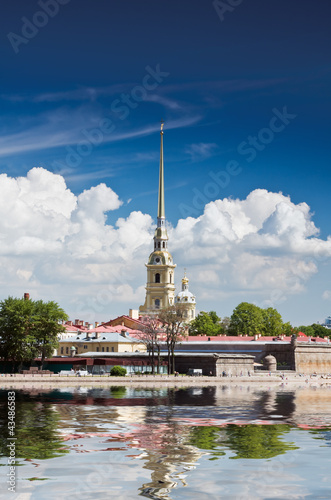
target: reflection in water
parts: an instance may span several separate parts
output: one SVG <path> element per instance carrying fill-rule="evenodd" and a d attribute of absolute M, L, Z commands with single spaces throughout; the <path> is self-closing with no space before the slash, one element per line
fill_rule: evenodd
<path fill-rule="evenodd" d="M 77 496 L 86 489 L 94 496 L 93 489 L 86 479 L 86 472 L 82 473 L 83 454 L 89 452 L 89 464 L 102 464 L 106 459 L 115 464 L 110 470 L 115 470 L 118 462 L 139 468 L 136 491 L 141 497 L 171 499 L 175 490 L 178 498 L 188 493 L 192 485 L 201 477 L 198 487 L 201 499 L 206 492 L 202 482 L 214 479 L 219 489 L 219 471 L 225 469 L 230 478 L 237 468 L 231 465 L 258 461 L 263 464 L 273 463 L 274 458 L 290 453 L 300 453 L 300 445 L 293 437 L 293 428 L 315 424 L 322 425 L 323 429 L 310 429 L 304 434 L 310 436 L 320 452 L 320 446 L 331 446 L 331 431 L 325 428 L 330 422 L 331 390 L 265 390 L 244 386 L 191 387 L 187 389 L 167 388 L 154 389 L 116 386 L 104 388 L 78 388 L 55 390 L 16 391 L 16 417 L 17 457 L 47 463 L 45 477 L 54 478 L 57 472 L 51 459 L 62 456 L 61 460 L 66 463 L 65 453 L 72 457 L 68 465 L 74 479 L 65 483 L 67 491 Z M 7 391 L 0 391 L 0 427 L 1 433 L 0 450 L 3 457 L 8 455 L 6 447 L 7 411 Z M 114 472 L 115 478 L 108 473 L 102 477 L 103 491 L 118 493 L 117 481 L 121 485 L 122 477 Z M 221 481 L 225 491 L 232 491 L 236 480 L 229 487 L 226 474 Z M 45 492 L 41 483 L 33 486 L 43 499 Z M 250 474 L 249 480 L 252 486 L 261 479 Z M 23 462 L 26 467 L 30 466 L 28 462 Z M 295 436 L 306 431 L 300 430 Z M 24 483 L 20 485 L 24 492 Z"/>
<path fill-rule="evenodd" d="M 290 431 L 290 426 L 283 424 L 279 424 L 266 426 L 249 424 L 251 425 L 241 426 L 229 425 L 226 429 L 226 444 L 236 455 L 230 458 L 238 459 L 242 458 L 249 459 L 268 459 L 285 453 L 285 451 L 299 449 L 292 443 L 288 443 L 279 438 Z"/>
<path fill-rule="evenodd" d="M 33 459 L 47 459 L 57 457 L 69 452 L 64 444 L 62 439 L 58 432 L 57 433 L 60 418 L 58 412 L 51 406 L 40 402 L 24 401 L 16 400 L 15 417 L 15 437 L 17 438 L 15 450 L 16 452 L 16 458 Z M 9 450 L 7 446 L 8 431 L 7 412 L 7 404 L 1 401 L 0 410 L 0 454 L 3 456 L 9 456 Z"/>

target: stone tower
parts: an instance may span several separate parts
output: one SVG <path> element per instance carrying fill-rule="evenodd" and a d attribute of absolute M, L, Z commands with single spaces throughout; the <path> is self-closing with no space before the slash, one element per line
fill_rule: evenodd
<path fill-rule="evenodd" d="M 159 174 L 158 204 L 157 219 L 157 226 L 154 237 L 154 250 L 150 255 L 146 265 L 147 270 L 146 296 L 144 305 L 139 307 L 139 311 L 141 315 L 147 315 L 156 313 L 161 309 L 167 308 L 175 303 L 174 270 L 176 266 L 173 262 L 172 257 L 168 250 L 168 238 L 165 221 L 164 184 L 163 138 L 163 121 L 161 127 L 160 161 Z"/>

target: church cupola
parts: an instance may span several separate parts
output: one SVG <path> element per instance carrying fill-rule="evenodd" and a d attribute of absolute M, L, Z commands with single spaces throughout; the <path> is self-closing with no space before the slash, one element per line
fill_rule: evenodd
<path fill-rule="evenodd" d="M 189 290 L 189 281 L 186 275 L 186 269 L 184 272 L 184 276 L 182 279 L 182 290 L 176 295 L 175 299 L 175 303 L 183 305 L 184 310 L 184 314 L 187 320 L 187 322 L 191 321 L 195 318 L 196 308 L 196 301 L 195 297 Z"/>

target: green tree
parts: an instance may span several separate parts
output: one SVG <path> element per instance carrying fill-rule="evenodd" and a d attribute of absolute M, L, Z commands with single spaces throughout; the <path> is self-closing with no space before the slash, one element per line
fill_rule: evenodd
<path fill-rule="evenodd" d="M 60 308 L 58 304 L 52 301 L 46 303 L 41 300 L 34 302 L 34 333 L 39 353 L 41 357 L 42 366 L 46 357 L 51 357 L 54 351 L 58 346 L 58 342 L 59 334 L 64 331 L 62 322 L 68 319 L 68 317 L 64 310 Z"/>
<path fill-rule="evenodd" d="M 121 366 L 116 365 L 111 368 L 110 373 L 111 376 L 125 376 L 127 372 L 125 368 Z"/>
<path fill-rule="evenodd" d="M 196 317 L 189 325 L 189 331 L 190 335 L 198 335 L 215 336 L 223 334 L 223 328 L 221 324 L 221 318 L 219 318 L 215 311 L 206 312 L 202 311 Z"/>
<path fill-rule="evenodd" d="M 234 310 L 230 318 L 229 333 L 232 335 L 247 335 L 264 334 L 265 331 L 264 314 L 262 309 L 256 305 L 245 302 L 241 302 Z"/>
<path fill-rule="evenodd" d="M 319 324 L 313 323 L 312 325 L 308 326 L 304 326 L 302 325 L 296 328 L 298 334 L 301 330 L 301 332 L 305 333 L 305 335 L 313 337 L 328 337 L 331 335 L 331 331 L 325 327 Z"/>
<path fill-rule="evenodd" d="M 313 327 L 311 326 L 307 326 L 301 325 L 295 329 L 296 331 L 295 333 L 299 334 L 299 332 L 301 332 L 308 336 L 315 336 L 315 332 Z"/>
<path fill-rule="evenodd" d="M 276 336 L 281 335 L 283 323 L 282 318 L 280 314 L 276 309 L 270 307 L 262 310 L 263 314 L 264 330 L 265 335 L 272 336 Z"/>
<path fill-rule="evenodd" d="M 38 355 L 38 351 L 35 340 L 33 330 L 33 324 L 34 320 L 33 313 L 33 304 L 31 301 L 9 297 L 0 303 L 0 354 L 1 358 L 19 363 L 27 360 L 29 361 L 33 359 Z"/>
<path fill-rule="evenodd" d="M 64 326 L 60 322 L 69 318 L 65 312 L 54 302 L 35 301 L 10 297 L 0 302 L 0 357 L 6 360 L 10 360 L 16 363 L 29 362 L 40 355 L 43 361 L 46 356 L 51 356 L 58 343 L 58 334 L 64 330 Z"/>
<path fill-rule="evenodd" d="M 312 327 L 314 332 L 314 336 L 324 337 L 328 337 L 331 335 L 331 331 L 327 328 L 319 324 L 314 323 L 310 326 Z"/>
<path fill-rule="evenodd" d="M 289 321 L 285 323 L 283 323 L 282 328 L 282 334 L 286 336 L 290 336 L 294 333 L 296 333 L 293 328 Z"/>

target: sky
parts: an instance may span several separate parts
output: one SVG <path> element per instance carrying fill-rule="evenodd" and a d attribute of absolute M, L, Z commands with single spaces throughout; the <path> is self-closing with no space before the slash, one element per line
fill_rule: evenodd
<path fill-rule="evenodd" d="M 5 4 L 0 21 L 1 46 L 0 131 L 0 300 L 29 292 L 33 299 L 56 300 L 72 319 L 106 321 L 144 303 L 147 259 L 153 248 L 152 240 L 156 222 L 160 135 L 160 121 L 164 119 L 165 198 L 170 250 L 177 265 L 175 279 L 179 291 L 185 267 L 200 312 L 214 310 L 222 317 L 229 316 L 242 300 L 264 307 L 274 307 L 295 326 L 321 321 L 331 313 L 331 228 L 329 212 L 330 170 L 330 14 L 330 1 L 286 0 L 169 0 L 165 2 L 126 0 L 117 3 L 104 0 L 14 0 Z"/>

